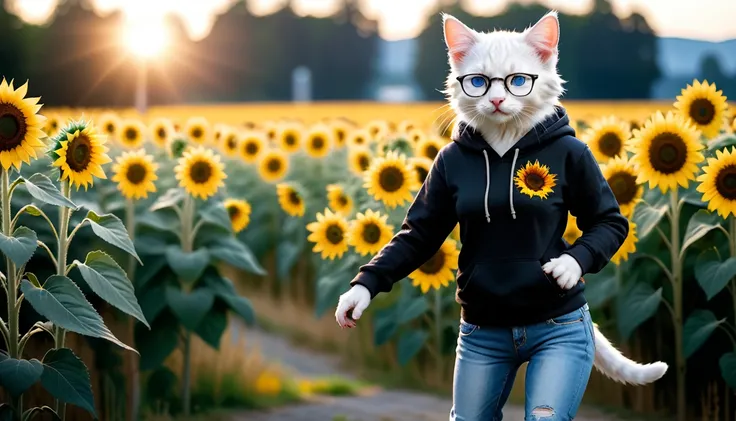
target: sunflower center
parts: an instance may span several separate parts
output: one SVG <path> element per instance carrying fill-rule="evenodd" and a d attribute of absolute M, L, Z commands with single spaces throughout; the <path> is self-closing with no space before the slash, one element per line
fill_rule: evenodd
<path fill-rule="evenodd" d="M 428 158 L 433 159 L 435 158 L 439 151 L 436 146 L 432 145 L 428 145 L 425 149 L 425 154 Z"/>
<path fill-rule="evenodd" d="M 126 177 L 129 182 L 136 185 L 140 183 L 145 179 L 147 172 L 146 167 L 139 163 L 134 163 L 127 168 Z"/>
<path fill-rule="evenodd" d="M 638 186 L 636 183 L 636 176 L 628 172 L 623 171 L 617 172 L 610 176 L 607 181 L 613 192 L 618 203 L 621 205 L 629 204 L 634 200 L 638 191 Z"/>
<path fill-rule="evenodd" d="M 26 122 L 21 111 L 10 104 L 0 103 L 0 151 L 7 151 L 13 149 L 21 144 L 26 134 Z"/>
<path fill-rule="evenodd" d="M 73 139 L 69 144 L 67 149 L 66 160 L 71 170 L 78 172 L 85 170 L 91 161 L 91 143 L 89 138 L 86 135 L 83 134 Z"/>
<path fill-rule="evenodd" d="M 277 159 L 272 159 L 268 161 L 267 166 L 268 171 L 272 173 L 275 173 L 281 170 L 281 162 Z"/>
<path fill-rule="evenodd" d="M 649 148 L 649 152 L 651 164 L 655 171 L 666 174 L 671 174 L 680 170 L 687 161 L 687 145 L 679 135 L 671 132 L 663 132 L 654 137 Z"/>
<path fill-rule="evenodd" d="M 348 200 L 346 196 L 342 194 L 340 194 L 337 198 L 338 205 L 341 207 L 345 207 L 348 203 Z"/>
<path fill-rule="evenodd" d="M 378 243 L 381 237 L 381 230 L 379 226 L 372 222 L 365 225 L 362 232 L 362 237 L 365 242 L 370 244 L 374 244 Z"/>
<path fill-rule="evenodd" d="M 375 136 L 379 133 L 380 129 L 377 127 L 372 127 L 370 130 L 371 135 Z"/>
<path fill-rule="evenodd" d="M 601 151 L 605 156 L 612 157 L 618 156 L 621 152 L 622 145 L 622 141 L 619 136 L 611 132 L 607 132 L 600 136 L 599 143 L 599 147 Z"/>
<path fill-rule="evenodd" d="M 379 183 L 381 187 L 384 191 L 390 192 L 394 192 L 398 190 L 403 186 L 405 181 L 404 176 L 402 172 L 399 168 L 393 167 L 388 167 L 383 169 L 380 173 L 379 178 Z"/>
<path fill-rule="evenodd" d="M 258 153 L 259 149 L 259 145 L 254 142 L 249 142 L 245 144 L 245 150 L 246 154 L 250 155 L 254 155 Z"/>
<path fill-rule="evenodd" d="M 272 129 L 267 131 L 267 136 L 269 140 L 273 140 L 276 136 L 276 131 Z"/>
<path fill-rule="evenodd" d="M 227 145 L 229 149 L 235 149 L 237 145 L 236 142 L 235 138 L 231 136 L 232 137 L 229 137 L 227 141 Z"/>
<path fill-rule="evenodd" d="M 325 145 L 325 139 L 320 136 L 316 136 L 312 138 L 312 148 L 316 150 L 322 150 Z"/>
<path fill-rule="evenodd" d="M 285 135 L 284 140 L 285 144 L 289 146 L 292 146 L 296 144 L 296 136 L 290 133 L 289 133 Z"/>
<path fill-rule="evenodd" d="M 50 125 L 52 129 L 56 130 L 58 127 L 58 122 L 54 120 L 53 120 Z"/>
<path fill-rule="evenodd" d="M 113 134 L 115 131 L 115 125 L 112 123 L 107 123 L 105 126 L 105 131 L 109 134 Z"/>
<path fill-rule="evenodd" d="M 342 143 L 345 139 L 346 134 L 344 130 L 337 130 L 336 133 L 337 140 Z"/>
<path fill-rule="evenodd" d="M 418 269 L 422 272 L 431 275 L 439 273 L 444 267 L 446 258 L 444 253 L 441 249 Z"/>
<path fill-rule="evenodd" d="M 125 132 L 125 138 L 130 141 L 134 141 L 137 137 L 138 133 L 136 129 L 132 128 L 128 128 Z"/>
<path fill-rule="evenodd" d="M 191 130 L 191 136 L 195 139 L 201 138 L 203 134 L 203 130 L 201 128 L 197 127 Z"/>
<path fill-rule="evenodd" d="M 190 168 L 189 175 L 193 182 L 199 184 L 203 184 L 209 181 L 213 173 L 211 165 L 207 162 L 201 161 L 196 161 Z"/>
<path fill-rule="evenodd" d="M 720 170 L 717 176 L 715 184 L 717 190 L 720 195 L 729 200 L 736 200 L 736 165 L 731 164 Z"/>
<path fill-rule="evenodd" d="M 290 203 L 294 205 L 300 205 L 301 203 L 301 199 L 299 195 L 296 191 L 293 190 L 289 192 L 288 197 Z"/>
<path fill-rule="evenodd" d="M 157 136 L 162 139 L 166 137 L 166 130 L 163 128 L 159 128 L 157 131 Z"/>
<path fill-rule="evenodd" d="M 325 236 L 328 242 L 335 245 L 342 243 L 344 237 L 344 233 L 340 226 L 336 225 L 329 225 L 325 231 Z"/>
<path fill-rule="evenodd" d="M 231 220 L 235 219 L 239 216 L 240 212 L 237 206 L 230 206 L 227 208 L 228 214 Z"/>
<path fill-rule="evenodd" d="M 695 99 L 690 106 L 689 113 L 690 118 L 700 125 L 706 125 L 710 124 L 713 120 L 715 116 L 716 112 L 715 107 L 713 103 L 707 99 L 703 98 Z"/>
<path fill-rule="evenodd" d="M 533 191 L 538 191 L 542 189 L 544 185 L 545 181 L 543 176 L 539 174 L 534 172 L 529 172 L 531 173 L 526 174 L 524 180 L 525 183 L 528 188 Z"/>
<path fill-rule="evenodd" d="M 370 165 L 370 159 L 366 156 L 360 156 L 358 159 L 358 164 L 361 170 L 364 171 L 368 169 Z"/>
<path fill-rule="evenodd" d="M 364 144 L 366 139 L 361 136 L 358 136 L 354 138 L 354 143 L 360 145 Z"/>

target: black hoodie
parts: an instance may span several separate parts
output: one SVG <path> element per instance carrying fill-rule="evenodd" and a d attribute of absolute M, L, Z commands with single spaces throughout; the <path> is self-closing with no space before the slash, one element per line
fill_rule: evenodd
<path fill-rule="evenodd" d="M 566 252 L 579 263 L 584 274 L 599 272 L 620 247 L 628 233 L 628 221 L 621 214 L 616 200 L 589 148 L 575 137 L 564 108 L 558 110 L 524 136 L 502 158 L 491 148 L 479 133 L 462 123 L 455 130 L 452 143 L 445 146 L 436 158 L 428 176 L 408 211 L 401 230 L 370 262 L 363 266 L 351 283 L 365 286 L 373 297 L 380 292 L 389 292 L 394 283 L 406 277 L 436 253 L 454 227 L 459 221 L 462 247 L 459 258 L 456 299 L 462 306 L 462 317 L 469 324 L 497 326 L 518 326 L 540 322 L 571 312 L 585 304 L 583 281 L 566 292 L 559 288 L 552 276 L 544 273 L 542 265 Z M 516 179 L 520 169 L 536 165 L 547 167 L 554 184 L 546 197 L 525 193 Z M 569 212 L 577 218 L 577 225 L 584 234 L 571 245 L 563 239 Z M 530 176 L 531 188 L 538 188 L 539 177 Z"/>

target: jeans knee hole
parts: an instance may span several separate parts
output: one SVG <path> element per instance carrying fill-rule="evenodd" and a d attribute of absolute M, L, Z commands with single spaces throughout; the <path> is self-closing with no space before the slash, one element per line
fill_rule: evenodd
<path fill-rule="evenodd" d="M 531 413 L 531 421 L 550 419 L 554 417 L 555 413 L 554 409 L 548 406 L 538 406 L 533 409 Z"/>

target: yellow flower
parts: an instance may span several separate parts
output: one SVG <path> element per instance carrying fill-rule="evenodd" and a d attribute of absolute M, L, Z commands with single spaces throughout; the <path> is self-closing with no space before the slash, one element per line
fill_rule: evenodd
<path fill-rule="evenodd" d="M 19 170 L 23 162 L 30 164 L 30 159 L 36 159 L 38 153 L 43 153 L 47 147 L 41 139 L 45 138 L 43 129 L 46 118 L 38 114 L 42 105 L 38 104 L 39 98 L 26 98 L 28 83 L 24 84 L 16 90 L 13 85 L 13 80 L 9 83 L 3 78 L 0 84 L 0 163 L 5 171 L 12 166 Z"/>
<path fill-rule="evenodd" d="M 305 147 L 307 154 L 314 158 L 321 158 L 326 156 L 330 151 L 332 139 L 330 131 L 328 131 L 326 127 L 319 126 L 314 128 L 307 134 Z"/>
<path fill-rule="evenodd" d="M 144 137 L 145 127 L 142 122 L 134 119 L 131 119 L 124 121 L 120 128 L 118 139 L 124 147 L 134 149 L 140 148 L 144 142 Z"/>
<path fill-rule="evenodd" d="M 199 146 L 198 148 L 190 147 L 185 150 L 181 158 L 178 159 L 178 163 L 174 170 L 176 179 L 179 181 L 179 186 L 185 189 L 188 194 L 205 200 L 209 197 L 214 195 L 220 187 L 224 186 L 224 181 L 227 177 L 224 171 L 224 166 L 221 162 L 219 156 L 215 154 L 212 150 Z"/>
<path fill-rule="evenodd" d="M 697 179 L 700 183 L 696 189 L 703 194 L 702 201 L 707 202 L 709 211 L 716 211 L 721 217 L 726 218 L 732 214 L 736 216 L 736 148 L 733 147 L 729 150 L 724 151 L 716 150 L 716 158 L 707 158 L 707 165 L 703 167 L 703 172 Z"/>
<path fill-rule="evenodd" d="M 427 138 L 426 134 L 422 131 L 418 129 L 411 129 L 410 131 L 406 132 L 406 136 L 405 137 L 412 143 L 416 146 L 418 144 L 422 142 Z"/>
<path fill-rule="evenodd" d="M 101 133 L 107 136 L 107 142 L 113 142 L 118 141 L 118 137 L 122 122 L 116 114 L 112 112 L 105 112 L 97 119 L 97 123 L 98 122 L 96 126 L 100 128 Z M 56 126 L 52 135 L 58 131 L 58 120 Z"/>
<path fill-rule="evenodd" d="M 348 249 L 347 234 L 349 228 L 347 222 L 344 217 L 331 211 L 330 209 L 326 208 L 323 215 L 321 212 L 316 215 L 317 221 L 308 224 L 307 229 L 310 233 L 307 240 L 315 244 L 312 251 L 316 253 L 321 252 L 322 259 L 330 259 L 341 258 Z"/>
<path fill-rule="evenodd" d="M 518 170 L 514 179 L 516 185 L 520 190 L 522 194 L 525 194 L 532 198 L 536 196 L 545 200 L 549 194 L 554 192 L 552 188 L 556 185 L 556 175 L 550 173 L 548 166 L 539 164 L 537 159 L 533 164 L 529 162 L 523 167 Z"/>
<path fill-rule="evenodd" d="M 426 262 L 408 276 L 413 281 L 411 285 L 420 287 L 422 293 L 426 293 L 432 288 L 437 289 L 448 286 L 450 282 L 454 280 L 454 275 L 453 270 L 458 269 L 458 261 L 459 251 L 454 240 L 446 239 L 440 249 Z"/>
<path fill-rule="evenodd" d="M 629 230 L 626 238 L 623 244 L 610 260 L 615 264 L 619 265 L 623 259 L 623 261 L 627 261 L 630 255 L 636 251 L 636 245 L 638 240 L 636 236 L 636 225 L 633 221 L 629 221 Z"/>
<path fill-rule="evenodd" d="M 397 126 L 397 131 L 400 133 L 408 134 L 414 130 L 417 129 L 417 126 L 413 121 L 409 120 L 402 120 Z M 417 132 L 421 133 L 423 132 L 419 131 Z"/>
<path fill-rule="evenodd" d="M 281 378 L 277 374 L 267 371 L 263 371 L 257 378 L 254 385 L 256 393 L 263 395 L 274 396 L 280 394 L 282 390 L 282 385 Z"/>
<path fill-rule="evenodd" d="M 433 161 L 441 149 L 445 144 L 445 142 L 437 138 L 433 137 L 428 137 L 421 140 L 416 144 L 415 155 L 428 158 Z"/>
<path fill-rule="evenodd" d="M 368 194 L 381 201 L 389 208 L 395 208 L 413 200 L 413 196 L 412 192 L 418 190 L 419 186 L 416 175 L 413 174 L 411 166 L 409 165 L 405 156 L 394 151 L 389 151 L 385 157 L 375 158 L 369 169 L 365 172 L 364 179 L 364 186 L 367 190 Z"/>
<path fill-rule="evenodd" d="M 58 133 L 55 139 L 55 146 L 53 152 L 58 158 L 51 164 L 60 169 L 60 179 L 68 181 L 72 186 L 76 186 L 77 190 L 82 186 L 87 187 L 93 185 L 93 177 L 106 178 L 102 165 L 112 161 L 107 154 L 108 149 L 105 145 L 105 140 L 97 134 L 93 127 L 84 122 L 72 123 L 72 124 Z"/>
<path fill-rule="evenodd" d="M 353 129 L 353 125 L 347 120 L 342 118 L 339 118 L 332 121 L 331 125 L 333 133 L 334 144 L 336 148 L 342 148 L 346 144 L 349 133 Z"/>
<path fill-rule="evenodd" d="M 327 191 L 328 206 L 334 211 L 341 214 L 346 215 L 350 214 L 353 206 L 353 201 L 351 197 L 346 194 L 342 186 L 335 184 L 331 184 L 326 187 Z"/>
<path fill-rule="evenodd" d="M 153 141 L 158 147 L 162 148 L 166 148 L 169 143 L 173 138 L 175 134 L 174 126 L 170 119 L 163 118 L 159 118 L 154 121 L 150 126 L 150 134 Z"/>
<path fill-rule="evenodd" d="M 390 129 L 389 125 L 386 121 L 382 120 L 375 120 L 368 123 L 365 127 L 365 129 L 369 135 L 371 141 L 375 142 L 379 142 L 390 133 Z"/>
<path fill-rule="evenodd" d="M 679 185 L 687 189 L 689 180 L 695 180 L 695 175 L 698 170 L 697 164 L 703 161 L 704 157 L 700 151 L 704 147 L 699 141 L 699 131 L 680 115 L 669 112 L 665 115 L 658 111 L 653 117 L 646 121 L 642 129 L 635 132 L 629 144 L 629 148 L 634 154 L 631 160 L 638 172 L 637 183 L 649 182 L 649 188 L 659 187 L 664 194 L 670 189 L 675 189 Z"/>
<path fill-rule="evenodd" d="M 287 155 L 282 150 L 276 149 L 271 149 L 264 151 L 260 159 L 259 166 L 259 175 L 264 181 L 273 182 L 280 180 L 285 176 L 289 168 L 289 161 Z"/>
<path fill-rule="evenodd" d="M 246 132 L 240 141 L 240 156 L 243 161 L 247 163 L 252 163 L 256 162 L 263 151 L 265 147 L 265 141 L 262 134 L 252 131 Z"/>
<path fill-rule="evenodd" d="M 598 162 L 605 162 L 609 159 L 620 156 L 625 155 L 625 146 L 631 136 L 629 128 L 629 124 L 621 120 L 614 116 L 608 116 L 600 119 L 594 122 L 582 135 L 581 140 L 589 146 L 594 156 Z"/>
<path fill-rule="evenodd" d="M 371 139 L 370 135 L 367 131 L 359 129 L 353 129 L 349 134 L 347 139 L 347 143 L 349 147 L 363 147 L 368 145 Z"/>
<path fill-rule="evenodd" d="M 632 162 L 624 155 L 610 159 L 607 164 L 601 165 L 601 170 L 615 196 L 620 208 L 622 214 L 628 217 L 632 215 L 634 208 L 641 198 L 643 194 L 643 186 L 637 182 L 637 173 Z"/>
<path fill-rule="evenodd" d="M 349 149 L 348 160 L 349 168 L 355 175 L 362 176 L 366 170 L 370 167 L 372 156 L 370 150 L 366 147 L 354 147 Z"/>
<path fill-rule="evenodd" d="M 409 159 L 409 163 L 415 171 L 419 185 L 423 184 L 431 169 L 433 162 L 431 159 L 424 157 L 413 157 Z"/>
<path fill-rule="evenodd" d="M 459 222 L 455 227 L 451 233 L 450 237 L 455 240 L 459 242 L 461 241 L 461 228 Z"/>
<path fill-rule="evenodd" d="M 292 153 L 297 151 L 301 148 L 302 136 L 302 130 L 298 126 L 291 124 L 286 124 L 280 131 L 278 135 L 278 139 L 279 145 L 282 150 L 287 153 Z"/>
<path fill-rule="evenodd" d="M 379 212 L 368 209 L 365 213 L 356 213 L 356 219 L 350 224 L 350 229 L 347 235 L 348 239 L 348 244 L 354 247 L 356 252 L 362 256 L 378 253 L 384 245 L 390 241 L 393 235 L 393 226 L 386 223 L 388 215 L 383 215 Z"/>
<path fill-rule="evenodd" d="M 707 80 L 702 83 L 694 79 L 692 86 L 688 84 L 686 88 L 681 91 L 681 95 L 677 97 L 674 107 L 687 119 L 708 139 L 710 139 L 718 135 L 724 123 L 727 107 L 726 97 L 722 95 L 722 91 L 717 91 L 715 84 L 708 84 Z"/>
<path fill-rule="evenodd" d="M 233 231 L 238 233 L 245 229 L 249 225 L 251 212 L 251 207 L 248 201 L 229 198 L 224 201 L 224 205 L 229 215 Z"/>
<path fill-rule="evenodd" d="M 573 244 L 576 240 L 582 236 L 582 231 L 578 227 L 576 222 L 576 218 L 572 214 L 568 213 L 568 219 L 565 231 L 563 237 L 569 244 Z"/>
<path fill-rule="evenodd" d="M 118 188 L 121 192 L 123 196 L 129 199 L 138 199 L 147 198 L 149 192 L 152 193 L 156 192 L 156 187 L 154 181 L 158 179 L 156 173 L 158 166 L 153 160 L 152 156 L 146 155 L 145 150 L 142 149 L 137 151 L 125 152 L 117 158 L 116 163 L 113 167 L 114 175 L 111 180 L 118 183 Z"/>
<path fill-rule="evenodd" d="M 305 204 L 303 196 L 294 185 L 286 183 L 279 183 L 276 187 L 279 204 L 284 211 L 291 216 L 300 217 L 304 215 L 306 205 Z"/>
<path fill-rule="evenodd" d="M 47 136 L 52 137 L 58 134 L 61 125 L 62 117 L 55 113 L 48 113 L 45 115 L 46 121 L 43 130 Z"/>
<path fill-rule="evenodd" d="M 192 117 L 185 122 L 184 133 L 192 143 L 203 144 L 210 142 L 212 135 L 212 130 L 208 121 L 203 117 Z"/>
<path fill-rule="evenodd" d="M 221 135 L 221 148 L 225 156 L 229 157 L 233 157 L 237 155 L 240 151 L 240 139 L 237 132 L 232 129 L 227 128 L 223 128 Z"/>

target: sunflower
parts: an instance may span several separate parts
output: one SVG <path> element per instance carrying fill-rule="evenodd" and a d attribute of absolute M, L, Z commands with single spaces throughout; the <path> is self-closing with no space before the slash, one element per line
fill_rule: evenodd
<path fill-rule="evenodd" d="M 302 130 L 298 126 L 291 124 L 283 126 L 278 134 L 278 144 L 282 150 L 288 153 L 292 153 L 297 151 L 300 149 L 302 140 Z"/>
<path fill-rule="evenodd" d="M 450 235 L 451 238 L 454 239 L 459 242 L 461 241 L 461 228 L 459 223 L 458 223 L 453 230 Z"/>
<path fill-rule="evenodd" d="M 733 147 L 729 150 L 722 151 L 716 150 L 716 158 L 707 158 L 707 165 L 703 167 L 703 172 L 697 179 L 700 183 L 696 189 L 703 194 L 702 201 L 707 202 L 709 211 L 716 211 L 721 217 L 725 218 L 732 214 L 736 216 L 736 148 Z"/>
<path fill-rule="evenodd" d="M 412 121 L 408 120 L 402 120 L 397 126 L 397 131 L 401 133 L 408 134 L 416 129 L 417 129 L 417 125 Z M 421 133 L 423 132 L 419 131 L 417 132 Z"/>
<path fill-rule="evenodd" d="M 533 164 L 529 162 L 523 167 L 518 170 L 514 179 L 516 185 L 520 190 L 522 194 L 525 194 L 532 198 L 536 196 L 545 200 L 549 194 L 554 192 L 552 188 L 556 185 L 556 175 L 550 173 L 548 166 L 539 164 L 537 159 Z"/>
<path fill-rule="evenodd" d="M 348 244 L 354 247 L 356 252 L 362 256 L 378 253 L 384 245 L 390 241 L 393 235 L 393 226 L 387 224 L 388 215 L 381 215 L 381 213 L 369 209 L 364 213 L 356 213 L 356 219 L 352 221 L 347 235 L 348 239 Z"/>
<path fill-rule="evenodd" d="M 375 142 L 377 142 L 381 140 L 389 134 L 391 130 L 389 125 L 386 121 L 382 120 L 375 120 L 368 123 L 365 127 L 365 131 L 369 134 L 370 138 L 369 139 Z"/>
<path fill-rule="evenodd" d="M 621 246 L 611 259 L 614 264 L 619 265 L 622 260 L 627 261 L 630 254 L 636 252 L 636 244 L 638 240 L 636 236 L 636 225 L 633 221 L 629 221 L 629 228 L 627 236 Z"/>
<path fill-rule="evenodd" d="M 150 126 L 150 133 L 151 137 L 156 145 L 161 148 L 166 148 L 169 143 L 175 134 L 174 126 L 170 119 L 163 118 L 155 119 Z"/>
<path fill-rule="evenodd" d="M 60 180 L 67 181 L 78 190 L 82 185 L 85 189 L 93 184 L 93 177 L 106 178 L 102 165 L 112 161 L 107 154 L 108 149 L 103 136 L 98 135 L 93 127 L 82 121 L 72 123 L 57 134 L 54 139 L 54 146 L 51 155 L 55 159 L 52 165 L 60 169 Z"/>
<path fill-rule="evenodd" d="M 271 182 L 277 181 L 284 177 L 288 171 L 289 167 L 289 163 L 288 156 L 281 149 L 270 149 L 262 153 L 259 165 L 259 172 L 260 176 L 264 181 Z"/>
<path fill-rule="evenodd" d="M 331 122 L 331 125 L 333 134 L 334 146 L 338 148 L 344 147 L 347 142 L 348 135 L 352 129 L 352 125 L 346 120 L 341 118 L 338 118 Z"/>
<path fill-rule="evenodd" d="M 416 144 L 415 150 L 415 154 L 418 156 L 425 157 L 434 160 L 445 143 L 439 139 L 435 137 L 428 137 L 421 140 Z"/>
<path fill-rule="evenodd" d="M 631 136 L 629 124 L 613 116 L 605 117 L 593 122 L 592 126 L 585 130 L 580 139 L 589 146 L 594 156 L 598 162 L 605 162 L 609 159 L 614 157 L 621 156 L 625 153 L 625 147 L 627 142 Z"/>
<path fill-rule="evenodd" d="M 265 142 L 262 135 L 257 132 L 249 131 L 244 133 L 243 136 L 240 140 L 239 143 L 240 156 L 243 161 L 247 163 L 252 163 L 257 161 L 265 146 Z"/>
<path fill-rule="evenodd" d="M 650 189 L 658 186 L 663 193 L 676 188 L 678 184 L 687 189 L 689 179 L 693 181 L 698 170 L 697 164 L 704 160 L 704 156 L 699 151 L 704 147 L 699 141 L 699 131 L 681 115 L 669 112 L 665 115 L 658 111 L 653 117 L 646 122 L 641 130 L 636 131 L 629 144 L 629 148 L 634 154 L 632 161 L 638 172 L 637 182 L 642 183 L 648 181 Z"/>
<path fill-rule="evenodd" d="M 281 207 L 288 215 L 296 217 L 301 217 L 304 215 L 306 206 L 303 196 L 295 185 L 287 183 L 281 183 L 276 186 L 278 201 Z"/>
<path fill-rule="evenodd" d="M 206 149 L 203 145 L 195 148 L 191 147 L 187 148 L 179 159 L 177 165 L 174 169 L 175 173 L 175 177 L 179 182 L 180 187 L 184 188 L 190 195 L 205 200 L 216 193 L 220 186 L 224 186 L 224 181 L 227 177 L 224 171 L 224 166 L 221 162 L 219 156 L 214 153 L 211 149 Z"/>
<path fill-rule="evenodd" d="M 13 86 L 13 82 L 7 83 L 4 77 L 0 85 L 0 163 L 5 171 L 12 165 L 19 170 L 23 162 L 30 164 L 30 159 L 36 159 L 38 153 L 42 153 L 47 147 L 41 139 L 45 138 L 43 129 L 46 117 L 37 114 L 42 105 L 38 104 L 39 98 L 26 98 L 27 90 L 27 83 L 21 86 L 16 90 Z"/>
<path fill-rule="evenodd" d="M 344 253 L 348 250 L 347 234 L 349 229 L 348 222 L 340 215 L 333 212 L 326 208 L 323 215 L 321 212 L 316 215 L 317 221 L 308 224 L 306 228 L 310 233 L 307 239 L 315 244 L 313 248 L 313 252 L 321 252 L 322 259 L 328 259 L 341 258 Z"/>
<path fill-rule="evenodd" d="M 362 176 L 365 171 L 369 168 L 372 160 L 372 155 L 369 149 L 365 147 L 357 147 L 353 148 L 350 148 L 348 156 L 348 163 L 350 168 L 353 173 L 357 175 Z"/>
<path fill-rule="evenodd" d="M 348 146 L 353 147 L 367 146 L 371 139 L 370 135 L 367 131 L 359 129 L 355 129 L 350 132 L 348 136 L 347 141 Z"/>
<path fill-rule="evenodd" d="M 276 141 L 279 131 L 277 125 L 271 122 L 267 122 L 264 126 L 264 132 L 266 136 L 266 138 L 269 142 Z"/>
<path fill-rule="evenodd" d="M 431 159 L 424 157 L 413 157 L 409 159 L 409 162 L 416 173 L 419 184 L 423 184 L 425 180 L 428 175 L 433 163 Z"/>
<path fill-rule="evenodd" d="M 620 207 L 621 213 L 626 216 L 630 217 L 636 205 L 642 197 L 643 191 L 643 187 L 637 181 L 637 173 L 632 162 L 624 155 L 610 159 L 608 163 L 601 166 L 601 170 L 610 187 L 613 192 Z"/>
<path fill-rule="evenodd" d="M 98 117 L 96 126 L 100 128 L 101 133 L 107 136 L 107 141 L 112 142 L 117 141 L 121 126 L 122 123 L 120 118 L 116 114 L 112 112 L 105 112 Z M 57 126 L 56 130 L 58 130 L 58 122 L 56 122 Z"/>
<path fill-rule="evenodd" d="M 332 139 L 330 131 L 325 127 L 320 126 L 312 129 L 306 136 L 306 142 L 305 147 L 307 154 L 314 158 L 321 158 L 326 156 L 329 152 L 331 147 Z"/>
<path fill-rule="evenodd" d="M 213 132 L 212 137 L 214 147 L 215 146 L 219 146 L 224 137 L 224 135 L 230 131 L 230 128 L 222 124 L 214 124 L 212 132 Z"/>
<path fill-rule="evenodd" d="M 369 194 L 377 200 L 382 201 L 387 207 L 392 208 L 402 205 L 413 200 L 413 196 L 412 191 L 418 190 L 419 186 L 416 175 L 412 174 L 412 168 L 408 163 L 406 157 L 393 151 L 389 151 L 385 157 L 379 157 L 373 160 L 370 167 L 364 174 L 364 186 Z"/>
<path fill-rule="evenodd" d="M 353 207 L 353 200 L 350 196 L 346 194 L 342 186 L 335 184 L 331 184 L 326 187 L 327 191 L 328 206 L 334 211 L 341 214 L 346 215 L 350 214 Z"/>
<path fill-rule="evenodd" d="M 426 134 L 422 131 L 417 129 L 411 129 L 410 131 L 406 132 L 406 133 L 405 137 L 411 142 L 416 145 L 422 142 L 427 138 Z"/>
<path fill-rule="evenodd" d="M 222 129 L 221 138 L 221 149 L 226 157 L 233 157 L 237 155 L 240 151 L 240 138 L 238 135 L 238 133 L 233 130 L 228 128 L 229 129 Z"/>
<path fill-rule="evenodd" d="M 718 135 L 724 123 L 727 107 L 726 97 L 722 95 L 722 91 L 717 91 L 715 84 L 709 84 L 706 80 L 702 84 L 698 81 L 694 80 L 692 85 L 688 84 L 686 88 L 681 91 L 681 95 L 676 97 L 677 100 L 673 106 L 688 120 L 708 139 L 710 139 Z"/>
<path fill-rule="evenodd" d="M 573 244 L 576 240 L 582 236 L 582 231 L 578 228 L 577 224 L 576 219 L 573 215 L 568 212 L 568 218 L 566 228 L 564 232 L 563 237 L 569 244 Z"/>
<path fill-rule="evenodd" d="M 114 175 L 111 180 L 119 184 L 117 186 L 123 196 L 129 199 L 138 199 L 147 198 L 149 192 L 153 193 L 157 191 L 154 182 L 158 178 L 156 174 L 158 166 L 153 160 L 152 156 L 146 155 L 145 150 L 141 149 L 137 151 L 125 152 L 117 158 L 116 163 L 113 167 Z"/>
<path fill-rule="evenodd" d="M 447 238 L 438 251 L 426 262 L 408 276 L 412 281 L 413 286 L 417 286 L 421 288 L 422 293 L 426 293 L 432 288 L 437 289 L 448 286 L 454 278 L 453 270 L 458 269 L 458 259 L 459 253 L 455 241 Z"/>
<path fill-rule="evenodd" d="M 187 120 L 184 129 L 184 133 L 192 143 L 203 144 L 209 142 L 212 136 L 212 130 L 208 121 L 203 117 L 192 117 Z"/>
<path fill-rule="evenodd" d="M 251 206 L 247 201 L 243 200 L 229 198 L 224 201 L 224 206 L 228 213 L 231 222 L 232 228 L 235 233 L 238 233 L 244 229 L 249 225 L 251 212 Z"/>
<path fill-rule="evenodd" d="M 134 119 L 130 119 L 125 121 L 121 124 L 118 139 L 124 147 L 134 149 L 140 148 L 143 144 L 144 138 L 145 127 L 142 122 Z"/>
<path fill-rule="evenodd" d="M 45 115 L 46 119 L 43 129 L 47 136 L 51 137 L 56 135 L 60 129 L 62 118 L 55 113 L 49 113 Z"/>

